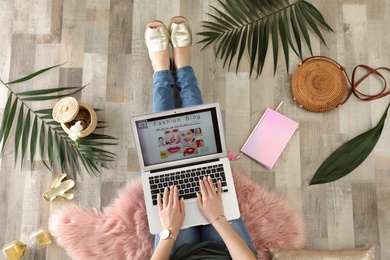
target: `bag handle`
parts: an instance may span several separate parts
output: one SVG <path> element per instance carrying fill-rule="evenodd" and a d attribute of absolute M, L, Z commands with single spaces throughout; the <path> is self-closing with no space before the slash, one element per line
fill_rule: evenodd
<path fill-rule="evenodd" d="M 342 104 L 346 103 L 349 98 L 353 94 L 359 99 L 365 101 L 370 101 L 378 99 L 390 94 L 390 90 L 386 92 L 385 91 L 387 88 L 387 82 L 385 78 L 379 71 L 386 71 L 390 72 L 390 69 L 385 67 L 373 68 L 369 66 L 361 64 L 356 66 L 353 70 L 351 80 L 349 77 L 344 66 L 340 65 L 337 61 L 325 56 L 312 56 L 302 61 L 302 63 L 310 60 L 319 59 L 324 59 L 329 61 L 333 63 L 339 67 L 345 75 L 351 87 L 351 89 L 344 100 L 340 103 Z M 365 79 L 372 75 L 376 76 L 382 79 L 383 84 L 383 88 L 379 93 L 372 95 L 366 94 L 356 89 Z M 364 76 L 357 80 L 356 77 L 356 71 L 359 69 L 363 69 L 367 72 Z"/>

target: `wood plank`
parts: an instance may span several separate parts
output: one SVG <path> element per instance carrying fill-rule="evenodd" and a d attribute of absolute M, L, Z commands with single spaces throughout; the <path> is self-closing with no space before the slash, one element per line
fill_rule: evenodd
<path fill-rule="evenodd" d="M 100 209 L 110 203 L 120 188 L 130 181 L 140 176 L 138 159 L 129 122 L 131 116 L 150 113 L 152 109 L 152 69 L 144 39 L 144 31 L 147 23 L 158 18 L 167 24 L 174 15 L 185 15 L 190 22 L 193 30 L 192 62 L 205 103 L 219 102 L 222 110 L 228 149 L 237 153 L 267 107 L 275 107 L 283 100 L 282 113 L 300 123 L 299 128 L 271 171 L 245 156 L 231 164 L 252 177 L 254 181 L 287 198 L 304 215 L 307 233 L 307 247 L 319 249 L 337 249 L 378 244 L 377 259 L 386 259 L 390 257 L 389 183 L 390 133 L 388 118 L 381 136 L 371 155 L 355 170 L 345 177 L 330 184 L 311 186 L 307 185 L 321 163 L 336 149 L 345 142 L 376 125 L 390 101 L 390 96 L 371 102 L 363 102 L 352 96 L 348 102 L 339 108 L 326 113 L 312 113 L 300 108 L 291 95 L 290 80 L 301 60 L 291 51 L 288 73 L 280 45 L 277 70 L 274 74 L 272 48 L 270 44 L 262 73 L 258 78 L 249 76 L 248 56 L 246 52 L 236 75 L 234 56 L 231 68 L 223 67 L 223 61 L 216 57 L 212 45 L 203 50 L 203 44 L 196 44 L 203 38 L 195 33 L 203 30 L 201 20 L 212 20 L 206 13 L 216 13 L 210 6 L 221 7 L 217 0 L 188 1 L 122 0 L 43 0 L 37 1 L 3 0 L 0 15 L 2 42 L 0 46 L 0 77 L 6 81 L 24 76 L 44 67 L 66 62 L 61 68 L 53 70 L 27 83 L 12 86 L 15 92 L 48 87 L 89 85 L 80 93 L 75 95 L 76 99 L 102 109 L 97 116 L 107 122 L 108 128 L 97 131 L 118 137 L 118 146 L 106 147 L 117 154 L 115 161 L 108 163 L 109 169 L 102 169 L 102 175 L 90 176 L 83 170 L 81 176 L 76 175 L 75 199 L 72 203 Z M 389 66 L 390 49 L 388 45 L 390 38 L 390 1 L 334 0 L 312 0 L 312 4 L 321 12 L 335 32 L 328 32 L 319 26 L 328 46 L 321 45 L 314 33 L 310 32 L 313 54 L 331 57 L 344 66 L 349 76 L 356 65 L 365 64 L 374 67 Z M 56 167 L 50 172 L 40 161 L 34 161 L 32 170 L 27 159 L 26 167 L 14 166 L 14 150 L 12 136 L 0 161 L 0 244 L 4 244 L 16 239 L 26 240 L 32 229 L 46 226 L 51 215 L 70 204 L 63 201 L 44 202 L 41 197 L 61 170 Z M 45 249 L 31 251 L 26 259 L 47 259 L 66 260 L 71 258 L 55 243 Z M 364 92 L 374 93 L 380 90 L 382 82 L 375 77 L 369 77 L 358 89 Z M 8 94 L 6 88 L 0 86 L 0 120 Z M 33 109 L 52 107 L 56 101 L 30 103 Z M 308 49 L 303 47 L 303 59 L 311 55 Z M 363 75 L 363 71 L 359 71 L 357 77 Z M 383 72 L 387 80 L 388 72 Z"/>
<path fill-rule="evenodd" d="M 390 254 L 390 218 L 388 213 L 390 209 L 390 206 L 388 202 L 388 198 L 390 197 L 390 156 L 384 156 L 382 157 L 376 157 L 376 179 L 377 201 L 378 219 L 378 223 L 380 243 L 380 249 L 381 259 L 386 259 Z"/>

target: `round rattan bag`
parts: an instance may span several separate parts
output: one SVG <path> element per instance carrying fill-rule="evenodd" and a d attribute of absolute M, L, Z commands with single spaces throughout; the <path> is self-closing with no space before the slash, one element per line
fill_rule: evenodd
<path fill-rule="evenodd" d="M 301 107 L 309 111 L 316 112 L 325 112 L 333 109 L 341 105 L 344 98 L 345 98 L 347 89 L 347 81 L 344 68 L 332 60 L 323 57 L 319 58 L 315 56 L 304 61 L 299 65 L 292 78 L 292 85 L 291 83 L 293 97 Z"/>

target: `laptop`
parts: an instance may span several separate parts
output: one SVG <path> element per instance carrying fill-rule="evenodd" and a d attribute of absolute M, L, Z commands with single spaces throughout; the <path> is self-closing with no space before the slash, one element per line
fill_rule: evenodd
<path fill-rule="evenodd" d="M 200 192 L 199 179 L 205 176 L 211 176 L 215 184 L 220 179 L 222 183 L 222 193 L 225 217 L 229 220 L 240 218 L 238 203 L 225 143 L 222 118 L 219 103 L 213 103 L 184 108 L 180 108 L 131 118 L 131 124 L 133 132 L 141 170 L 141 176 L 145 200 L 150 233 L 156 234 L 162 231 L 161 223 L 158 215 L 157 200 L 157 194 L 163 194 L 164 188 L 175 184 L 179 189 L 179 197 L 184 197 L 186 217 L 182 228 L 186 228 L 194 226 L 210 224 L 208 220 L 203 216 L 198 206 L 196 192 Z"/>

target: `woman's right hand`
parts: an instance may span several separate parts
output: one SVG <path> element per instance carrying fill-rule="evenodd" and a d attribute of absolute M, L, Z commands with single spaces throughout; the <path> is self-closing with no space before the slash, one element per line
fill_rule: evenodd
<path fill-rule="evenodd" d="M 205 177 L 200 181 L 200 185 L 201 193 L 197 193 L 199 207 L 202 213 L 210 222 L 210 223 L 220 216 L 224 214 L 224 210 L 222 200 L 222 185 L 220 181 L 217 182 L 217 191 L 215 191 L 215 186 L 213 183 L 212 179 L 209 175 L 207 178 Z"/>
<path fill-rule="evenodd" d="M 171 186 L 169 192 L 168 188 L 165 188 L 164 195 L 162 199 L 160 194 L 157 195 L 158 210 L 161 223 L 164 229 L 168 229 L 176 236 L 178 235 L 181 228 L 184 222 L 185 216 L 185 211 L 184 200 L 182 199 L 179 200 L 178 192 L 178 188 L 175 186 Z"/>

